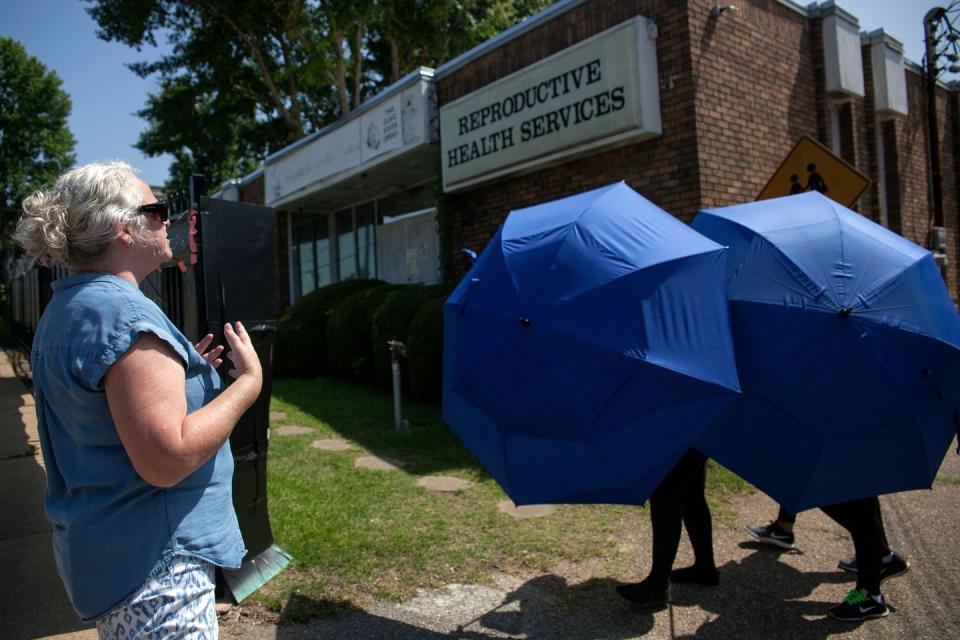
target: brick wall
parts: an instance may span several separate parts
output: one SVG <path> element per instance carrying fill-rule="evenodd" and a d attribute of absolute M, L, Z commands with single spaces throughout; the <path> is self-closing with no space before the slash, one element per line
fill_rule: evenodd
<path fill-rule="evenodd" d="M 896 145 L 895 151 L 899 168 L 898 185 L 901 195 L 899 204 L 901 227 L 898 231 L 905 237 L 924 246 L 929 246 L 933 211 L 930 194 L 925 85 L 922 76 L 912 71 L 907 71 L 908 116 L 894 121 Z M 950 292 L 957 298 L 960 267 L 958 253 L 958 204 L 957 141 L 957 91 L 948 92 L 939 87 L 937 94 L 938 127 L 940 140 L 944 214 L 944 224 L 948 231 L 948 263 L 945 274 Z"/>
<path fill-rule="evenodd" d="M 704 208 L 722 206 L 754 200 L 801 136 L 818 137 L 818 80 L 816 72 L 820 33 L 807 18 L 773 0 L 737 3 L 738 11 L 711 16 L 713 2 L 699 1 L 689 2 L 690 39 L 696 110 L 696 129 L 699 151 L 701 201 Z"/>
<path fill-rule="evenodd" d="M 438 99 L 441 106 L 638 14 L 655 21 L 658 27 L 657 50 L 661 82 L 660 95 L 663 136 L 640 143 L 606 151 L 520 176 L 514 176 L 449 196 L 449 204 L 458 216 L 453 231 L 454 273 L 450 274 L 456 281 L 470 265 L 458 248 L 465 246 L 479 250 L 484 247 L 510 210 L 596 188 L 622 180 L 663 208 L 689 220 L 700 205 L 696 137 L 693 123 L 695 82 L 691 69 L 689 50 L 689 31 L 685 3 L 666 0 L 639 0 L 633 1 L 597 0 L 582 5 L 474 61 L 438 82 Z"/>
<path fill-rule="evenodd" d="M 255 204 L 264 205 L 265 201 L 265 179 L 263 173 L 249 183 L 240 187 L 239 201 Z"/>
<path fill-rule="evenodd" d="M 657 44 L 663 136 L 480 186 L 448 197 L 457 218 L 453 228 L 454 280 L 469 268 L 460 246 L 482 249 L 511 208 L 518 208 L 608 184 L 621 179 L 660 206 L 688 222 L 698 209 L 753 200 L 800 137 L 807 135 L 830 147 L 830 109 L 837 109 L 840 125 L 840 155 L 873 182 L 854 207 L 870 220 L 882 220 L 881 197 L 885 197 L 890 228 L 919 244 L 929 246 L 930 211 L 923 80 L 913 71 L 907 71 L 909 115 L 880 120 L 876 119 L 869 47 L 861 48 L 866 95 L 861 98 L 835 98 L 826 94 L 821 18 L 811 19 L 774 0 L 753 0 L 736 4 L 739 10 L 712 17 L 713 1 L 597 0 L 584 4 L 472 62 L 437 83 L 441 106 L 638 14 L 654 19 L 659 29 Z M 945 224 L 948 229 L 949 264 L 945 272 L 949 288 L 956 296 L 960 274 L 958 254 L 958 155 L 960 103 L 957 91 L 940 91 L 938 99 L 943 173 Z M 884 176 L 879 176 L 878 142 L 882 137 Z"/>

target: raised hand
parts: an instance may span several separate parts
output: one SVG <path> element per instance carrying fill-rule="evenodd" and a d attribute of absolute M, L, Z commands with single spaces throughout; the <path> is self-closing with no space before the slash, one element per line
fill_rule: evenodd
<path fill-rule="evenodd" d="M 224 335 L 231 350 L 226 354 L 234 366 L 228 373 L 231 377 L 238 379 L 242 376 L 251 376 L 257 381 L 258 391 L 262 381 L 262 372 L 260 362 L 249 336 L 241 322 L 237 321 L 234 328 L 229 322 L 224 325 Z"/>
<path fill-rule="evenodd" d="M 222 360 L 221 356 L 224 349 L 224 345 L 219 345 L 209 351 L 205 351 L 210 345 L 214 338 L 213 334 L 206 334 L 195 346 L 198 353 L 200 353 L 204 360 L 211 364 L 214 368 L 218 368 L 222 364 Z"/>

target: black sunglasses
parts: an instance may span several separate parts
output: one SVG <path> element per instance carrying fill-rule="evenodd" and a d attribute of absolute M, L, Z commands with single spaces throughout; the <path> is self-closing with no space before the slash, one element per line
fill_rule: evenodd
<path fill-rule="evenodd" d="M 137 209 L 138 213 L 152 215 L 156 215 L 162 223 L 166 223 L 169 219 L 169 204 L 165 201 L 161 200 L 156 202 L 142 205 Z"/>

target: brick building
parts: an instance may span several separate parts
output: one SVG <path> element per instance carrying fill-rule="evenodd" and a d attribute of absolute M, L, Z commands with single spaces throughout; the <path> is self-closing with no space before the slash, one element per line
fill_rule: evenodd
<path fill-rule="evenodd" d="M 920 67 L 902 58 L 902 45 L 885 32 L 860 33 L 857 18 L 830 2 L 803 7 L 787 0 L 743 0 L 732 7 L 705 0 L 564 0 L 434 70 L 422 69 L 375 97 L 337 124 L 265 160 L 265 176 L 251 176 L 241 188 L 280 210 L 287 236 L 290 300 L 324 283 L 363 273 L 394 281 L 431 280 L 442 263 L 453 281 L 470 266 L 460 247 L 482 248 L 510 210 L 623 180 L 661 207 L 688 222 L 699 209 L 754 200 L 800 138 L 810 136 L 870 179 L 870 185 L 852 208 L 912 240 L 944 254 L 943 273 L 956 297 L 960 272 L 957 162 L 960 151 L 960 92 L 956 84 L 937 87 L 944 220 L 942 233 L 934 233 L 930 194 L 925 87 Z M 389 103 L 402 104 L 399 127 L 410 114 L 422 133 L 341 167 L 314 171 L 307 162 L 294 163 L 298 153 L 320 157 L 353 122 L 361 152 L 371 119 L 384 125 L 382 109 Z M 361 232 L 374 248 L 365 270 L 357 268 Z M 288 188 L 277 190 L 275 175 L 295 176 Z M 416 86 L 416 109 L 406 102 Z M 439 237 L 426 232 L 437 221 Z M 444 254 L 431 262 L 429 251 Z"/>

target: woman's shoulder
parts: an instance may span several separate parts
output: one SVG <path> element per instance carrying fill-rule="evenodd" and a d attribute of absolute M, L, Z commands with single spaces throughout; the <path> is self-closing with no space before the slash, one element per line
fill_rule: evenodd
<path fill-rule="evenodd" d="M 89 345 L 93 343 L 110 344 L 116 342 L 118 336 L 126 334 L 135 326 L 141 330 L 155 328 L 174 335 L 179 333 L 159 307 L 132 284 L 118 277 L 101 274 L 78 278 L 71 276 L 55 283 L 53 296 L 45 311 L 38 334 L 43 333 L 48 341 L 59 342 L 58 337 L 71 344 L 84 343 Z"/>

